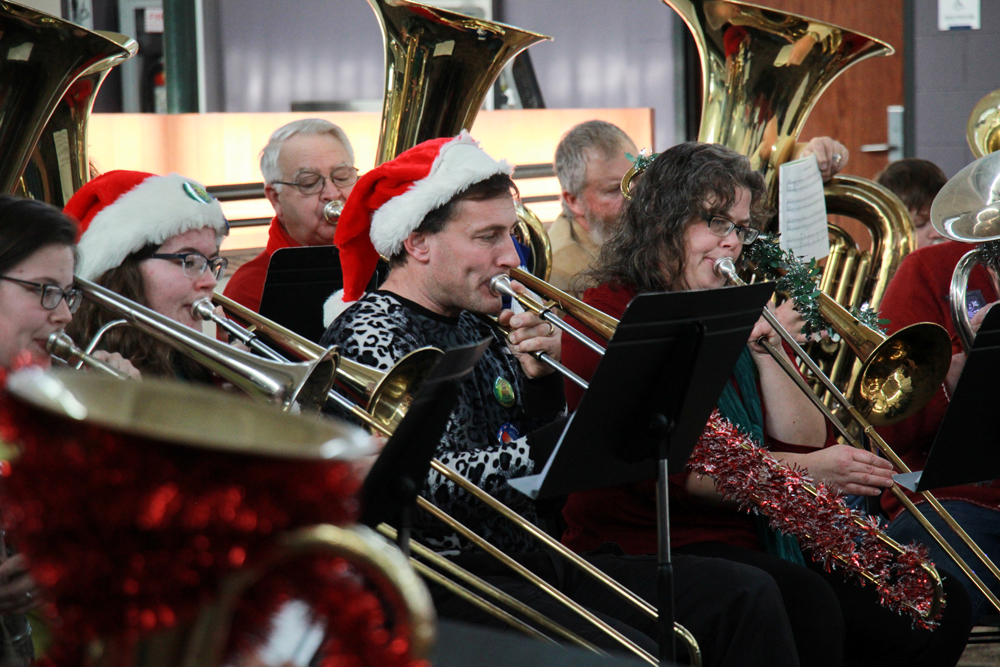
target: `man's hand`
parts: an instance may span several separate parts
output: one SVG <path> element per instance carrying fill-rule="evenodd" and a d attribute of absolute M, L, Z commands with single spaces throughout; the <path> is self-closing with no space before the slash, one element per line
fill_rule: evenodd
<path fill-rule="evenodd" d="M 797 463 L 807 469 L 809 474 L 817 481 L 821 481 L 845 494 L 876 496 L 893 485 L 892 475 L 893 471 L 891 463 L 867 451 L 848 445 L 837 445 L 806 454 L 784 454 L 778 456 L 784 461 Z"/>
<path fill-rule="evenodd" d="M 561 332 L 552 324 L 544 321 L 534 314 L 529 312 L 515 314 L 510 310 L 503 310 L 499 316 L 499 323 L 511 330 L 507 338 L 507 344 L 518 359 L 525 374 L 530 378 L 542 377 L 553 372 L 551 367 L 535 358 L 533 352 L 543 352 L 557 362 L 561 355 Z M 516 282 L 511 282 L 517 292 L 525 292 L 524 286 Z"/>
<path fill-rule="evenodd" d="M 28 572 L 28 563 L 26 557 L 22 554 L 17 554 L 4 561 L 0 566 L 0 586 L 0 615 L 22 614 L 40 605 L 42 591 Z"/>
<path fill-rule="evenodd" d="M 827 181 L 835 175 L 845 167 L 849 158 L 849 152 L 843 144 L 829 137 L 813 137 L 798 153 L 797 158 L 802 158 L 811 155 L 815 155 L 824 181 Z"/>

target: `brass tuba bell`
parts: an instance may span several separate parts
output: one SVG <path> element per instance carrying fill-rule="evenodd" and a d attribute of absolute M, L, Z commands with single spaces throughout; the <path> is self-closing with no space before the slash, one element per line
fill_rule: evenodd
<path fill-rule="evenodd" d="M 3 159 L 3 167 L 0 171 L 0 193 L 13 193 L 27 165 L 38 139 L 57 106 L 75 81 L 85 74 L 99 71 L 101 63 L 115 63 L 132 56 L 128 47 L 110 38 L 41 12 L 9 2 L 0 2 L 0 88 L 4 93 L 0 98 L 0 155 Z"/>
<path fill-rule="evenodd" d="M 489 90 L 508 61 L 530 46 L 550 37 L 511 26 L 475 18 L 406 0 L 368 0 L 379 21 L 385 43 L 386 81 L 381 130 L 375 165 L 392 159 L 408 149 L 426 140 L 453 136 L 470 129 Z M 546 232 L 537 217 L 518 202 L 518 223 L 515 236 L 531 249 L 530 268 L 534 275 L 546 280 L 551 269 L 551 249 Z"/>
<path fill-rule="evenodd" d="M 19 195 L 47 202 L 62 209 L 73 194 L 90 179 L 90 167 L 88 153 L 88 123 L 93 105 L 102 84 L 111 69 L 134 56 L 138 49 L 136 41 L 126 35 L 103 31 L 96 32 L 120 45 L 124 52 L 100 60 L 86 70 L 70 85 L 46 124 L 31 155 L 29 163 L 18 185 Z"/>
<path fill-rule="evenodd" d="M 703 101 L 698 140 L 727 146 L 748 157 L 753 168 L 763 173 L 773 205 L 777 201 L 778 167 L 791 157 L 796 141 L 814 105 L 833 80 L 846 69 L 868 58 L 893 54 L 892 46 L 869 36 L 809 18 L 744 3 L 715 0 L 661 0 L 679 14 L 692 33 L 701 61 Z M 828 213 L 852 216 L 864 224 L 872 237 L 872 252 L 861 252 L 853 239 L 841 228 L 831 225 L 831 255 L 827 261 L 821 288 L 849 309 L 867 303 L 876 310 L 889 281 L 904 256 L 916 247 L 915 231 L 904 206 L 891 192 L 866 179 L 837 176 L 825 185 Z M 849 362 L 845 345 L 828 342 L 825 349 L 816 344 L 808 349 L 835 383 L 849 395 L 858 382 L 861 364 Z"/>

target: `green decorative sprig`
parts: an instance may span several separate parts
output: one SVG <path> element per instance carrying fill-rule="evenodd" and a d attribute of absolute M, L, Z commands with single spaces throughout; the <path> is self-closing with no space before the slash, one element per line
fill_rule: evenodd
<path fill-rule="evenodd" d="M 627 159 L 634 164 L 637 171 L 645 170 L 659 155 L 659 153 L 652 153 L 649 149 L 645 148 L 640 151 L 639 156 L 634 156 L 629 153 L 625 154 Z"/>
<path fill-rule="evenodd" d="M 743 256 L 754 265 L 763 276 L 776 282 L 776 289 L 787 294 L 795 301 L 796 309 L 804 319 L 803 333 L 807 336 L 817 332 L 827 331 L 831 335 L 835 334 L 819 312 L 818 299 L 820 292 L 818 285 L 821 271 L 814 258 L 807 263 L 789 251 L 780 249 L 777 234 L 761 234 L 756 241 L 743 249 Z M 863 324 L 880 331 L 888 321 L 879 319 L 878 313 L 870 308 L 854 309 L 853 313 Z"/>

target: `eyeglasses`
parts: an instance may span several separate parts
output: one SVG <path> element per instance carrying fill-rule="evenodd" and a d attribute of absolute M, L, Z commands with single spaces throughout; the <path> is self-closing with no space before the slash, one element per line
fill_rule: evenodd
<path fill-rule="evenodd" d="M 179 260 L 183 272 L 188 278 L 198 279 L 206 270 L 210 268 L 215 278 L 219 279 L 221 275 L 228 265 L 228 259 L 221 257 L 216 257 L 211 260 L 199 252 L 189 252 L 185 253 L 158 253 L 150 255 L 151 259 Z"/>
<path fill-rule="evenodd" d="M 71 313 L 75 313 L 82 302 L 82 292 L 74 288 L 64 290 L 56 285 L 39 283 L 17 279 L 6 276 L 0 276 L 0 280 L 6 280 L 23 286 L 41 294 L 41 306 L 48 310 L 55 310 L 64 298 Z"/>
<path fill-rule="evenodd" d="M 760 231 L 752 227 L 737 225 L 733 222 L 720 216 L 710 216 L 705 215 L 705 219 L 708 225 L 710 232 L 720 237 L 727 237 L 735 228 L 738 241 L 744 245 L 751 244 L 758 236 Z"/>
<path fill-rule="evenodd" d="M 325 188 L 327 176 L 313 172 L 305 172 L 300 174 L 296 182 L 289 182 L 273 181 L 273 183 L 296 187 L 302 195 L 312 195 L 320 193 Z M 358 179 L 358 170 L 354 167 L 338 167 L 331 172 L 329 179 L 337 188 L 344 188 L 354 185 Z"/>

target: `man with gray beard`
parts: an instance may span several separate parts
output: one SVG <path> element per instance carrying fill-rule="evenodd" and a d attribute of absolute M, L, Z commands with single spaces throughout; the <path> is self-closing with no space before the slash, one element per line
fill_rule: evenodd
<path fill-rule="evenodd" d="M 624 200 L 620 192 L 621 178 L 632 165 L 625 154 L 637 155 L 638 151 L 631 139 L 617 126 L 601 120 L 594 120 L 577 125 L 563 136 L 555 151 L 554 166 L 561 188 L 562 212 L 548 229 L 553 251 L 552 270 L 549 281 L 556 287 L 579 297 L 583 288 L 571 284 L 574 277 L 587 269 L 596 259 L 602 244 L 612 234 Z"/>

